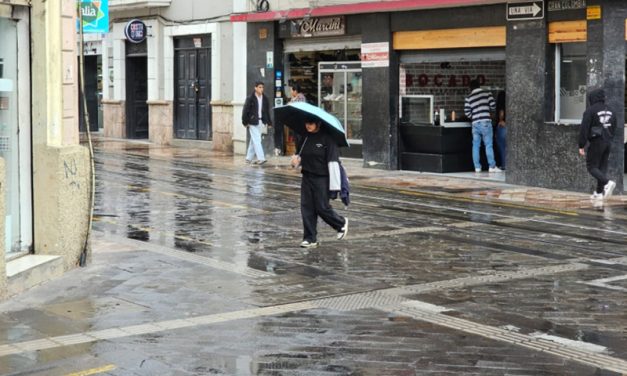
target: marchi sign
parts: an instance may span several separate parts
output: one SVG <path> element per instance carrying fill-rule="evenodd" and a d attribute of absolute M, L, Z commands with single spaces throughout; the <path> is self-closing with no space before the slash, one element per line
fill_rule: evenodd
<path fill-rule="evenodd" d="M 295 21 L 292 24 L 291 37 L 311 37 L 324 36 L 345 35 L 345 20 L 344 16 L 337 16 L 335 17 L 312 18 Z"/>

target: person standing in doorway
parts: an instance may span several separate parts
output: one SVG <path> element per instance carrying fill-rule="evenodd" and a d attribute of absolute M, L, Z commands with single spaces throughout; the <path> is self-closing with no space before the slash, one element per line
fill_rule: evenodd
<path fill-rule="evenodd" d="M 264 90 L 264 84 L 260 81 L 256 81 L 253 93 L 246 99 L 242 113 L 242 124 L 249 129 L 250 141 L 247 152 L 246 159 L 247 164 L 252 162 L 255 155 L 257 159 L 256 164 L 263 165 L 266 161 L 265 156 L 261 142 L 261 128 L 264 126 L 271 127 L 270 114 L 270 106 L 268 98 L 263 94 Z"/>
<path fill-rule="evenodd" d="M 307 102 L 306 96 L 302 93 L 300 85 L 297 83 L 293 83 L 290 87 L 290 98 L 289 103 L 298 102 Z M 277 157 L 281 154 L 283 145 L 283 138 L 284 126 L 278 125 L 275 129 L 274 137 L 275 147 L 274 153 Z"/>
<path fill-rule="evenodd" d="M 302 92 L 301 87 L 298 83 L 294 83 L 291 87 L 291 96 L 290 103 L 295 102 L 307 102 L 307 100 L 305 96 Z"/>
<path fill-rule="evenodd" d="M 613 139 L 617 125 L 617 121 L 613 111 L 605 104 L 605 93 L 603 89 L 595 89 L 590 92 L 589 97 L 589 106 L 584 112 L 581 125 L 578 144 L 579 148 L 579 154 L 586 157 L 586 164 L 588 172 L 597 180 L 597 186 L 591 197 L 593 200 L 606 198 L 611 195 L 616 185 L 616 183 L 607 177 L 607 171 L 612 139 Z M 587 154 L 585 148 L 586 144 L 589 144 Z"/>
<path fill-rule="evenodd" d="M 317 227 L 318 217 L 322 218 L 327 224 L 337 231 L 337 239 L 340 240 L 346 237 L 348 229 L 348 219 L 341 216 L 331 207 L 329 200 L 329 191 L 340 191 L 341 187 L 338 146 L 321 126 L 319 120 L 314 118 L 305 120 L 305 127 L 307 132 L 299 146 L 299 154 L 293 156 L 291 163 L 293 167 L 301 166 L 302 179 L 301 184 L 301 212 L 304 230 L 303 239 L 299 246 L 303 248 L 316 248 L 319 244 L 317 237 Z"/>
<path fill-rule="evenodd" d="M 506 105 L 506 100 L 505 91 L 501 91 L 497 94 L 496 105 L 497 122 L 496 129 L 496 141 L 499 153 L 500 159 L 500 166 L 501 170 L 506 170 L 506 134 L 507 136 L 505 111 Z"/>
<path fill-rule="evenodd" d="M 491 93 L 480 88 L 479 80 L 475 79 L 470 82 L 471 93 L 465 99 L 464 113 L 472 122 L 472 131 L 473 145 L 472 154 L 475 172 L 481 172 L 480 153 L 481 142 L 484 141 L 486 156 L 488 160 L 489 172 L 501 172 L 502 170 L 497 167 L 494 157 L 493 144 L 492 114 L 495 110 L 495 102 Z"/>

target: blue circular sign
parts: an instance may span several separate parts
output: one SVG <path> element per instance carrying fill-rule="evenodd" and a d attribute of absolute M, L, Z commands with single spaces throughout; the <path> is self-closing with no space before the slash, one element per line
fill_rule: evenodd
<path fill-rule="evenodd" d="M 126 24 L 125 31 L 125 36 L 127 40 L 133 43 L 139 43 L 143 42 L 146 38 L 147 32 L 147 28 L 144 22 L 138 19 L 133 19 Z"/>

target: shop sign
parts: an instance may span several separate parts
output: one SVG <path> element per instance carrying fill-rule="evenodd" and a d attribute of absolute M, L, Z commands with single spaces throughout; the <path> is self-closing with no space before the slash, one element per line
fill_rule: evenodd
<path fill-rule="evenodd" d="M 541 19 L 544 18 L 544 14 L 543 1 L 541 0 L 539 1 L 529 1 L 523 2 L 507 3 L 507 12 L 506 16 L 508 21 Z"/>
<path fill-rule="evenodd" d="M 309 37 L 328 36 L 345 35 L 345 20 L 344 16 L 336 16 L 334 17 L 311 18 L 294 21 L 292 24 L 291 37 Z"/>
<path fill-rule="evenodd" d="M 455 88 L 467 90 L 473 77 L 467 75 L 455 75 L 453 74 L 449 75 L 437 74 L 430 76 L 426 74 L 421 74 L 417 76 L 410 74 L 406 74 L 406 79 L 405 81 L 406 87 L 425 87 L 429 86 L 434 87 L 440 87 Z M 485 75 L 478 75 L 474 78 L 477 79 L 481 87 L 486 84 L 486 79 Z"/>
<path fill-rule="evenodd" d="M 584 9 L 586 8 L 586 0 L 548 0 L 548 11 L 561 11 L 565 10 Z"/>
<path fill-rule="evenodd" d="M 363 43 L 361 46 L 361 59 L 363 68 L 382 67 L 389 67 L 389 42 L 381 42 L 379 43 Z"/>
<path fill-rule="evenodd" d="M 147 28 L 144 22 L 138 19 L 133 19 L 126 24 L 125 31 L 125 36 L 127 40 L 133 43 L 139 43 L 143 42 L 146 38 L 147 32 Z"/>
<path fill-rule="evenodd" d="M 591 5 L 587 7 L 587 13 L 586 11 L 587 16 L 586 19 L 589 20 L 597 20 L 601 19 L 601 6 L 599 5 Z"/>
<path fill-rule="evenodd" d="M 80 6 L 82 21 L 83 33 L 109 33 L 109 15 L 108 0 L 90 1 L 92 0 L 82 0 Z"/>

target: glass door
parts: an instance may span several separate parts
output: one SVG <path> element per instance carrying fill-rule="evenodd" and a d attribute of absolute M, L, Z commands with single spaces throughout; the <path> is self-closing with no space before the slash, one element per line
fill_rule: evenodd
<path fill-rule="evenodd" d="M 9 257 L 22 250 L 21 238 L 20 197 L 20 156 L 19 151 L 18 128 L 19 111 L 18 106 L 18 71 L 17 22 L 6 18 L 0 18 L 0 158 L 4 159 L 5 169 L 5 178 L 4 182 L 5 200 L 5 248 L 6 256 Z"/>
<path fill-rule="evenodd" d="M 348 139 L 355 143 L 360 143 L 362 139 L 362 77 L 361 72 L 349 71 L 345 73 L 347 77 L 346 96 L 346 107 L 347 109 L 345 125 Z"/>
<path fill-rule="evenodd" d="M 319 77 L 319 85 L 318 96 L 319 106 L 338 118 L 343 125 L 348 139 L 350 143 L 358 145 L 362 143 L 362 87 L 361 62 L 321 62 L 318 69 Z"/>

